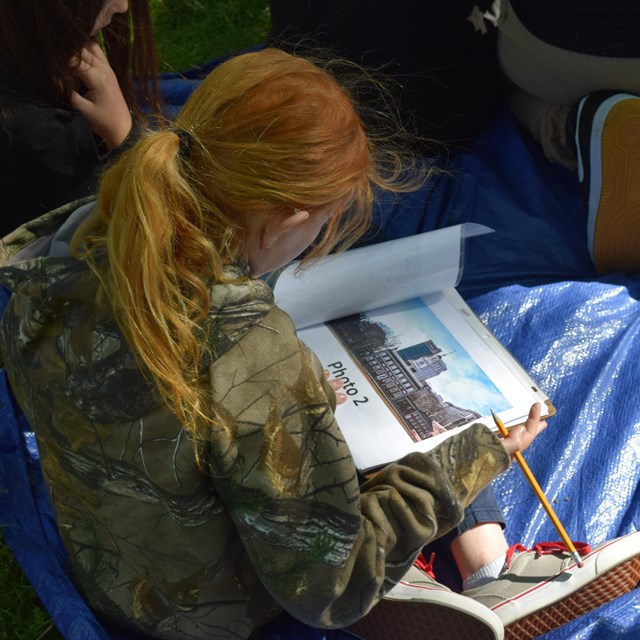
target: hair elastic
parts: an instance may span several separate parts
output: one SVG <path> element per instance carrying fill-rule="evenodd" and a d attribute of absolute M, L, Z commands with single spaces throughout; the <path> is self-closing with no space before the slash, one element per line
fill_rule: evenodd
<path fill-rule="evenodd" d="M 186 159 L 190 158 L 192 146 L 193 146 L 193 136 L 187 131 L 183 129 L 176 129 L 175 132 L 179 139 L 179 153 L 182 157 Z"/>

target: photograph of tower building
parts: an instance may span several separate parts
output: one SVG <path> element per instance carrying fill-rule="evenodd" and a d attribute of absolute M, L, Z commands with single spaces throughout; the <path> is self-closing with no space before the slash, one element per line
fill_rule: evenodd
<path fill-rule="evenodd" d="M 480 381 L 491 403 L 499 409 L 506 403 L 493 384 L 475 364 L 453 337 L 446 335 L 446 331 L 428 308 L 419 301 L 409 301 L 397 316 L 377 316 L 373 313 L 361 313 L 326 323 L 332 332 L 350 354 L 396 416 L 411 439 L 417 442 L 447 430 L 467 424 L 487 414 L 485 405 L 478 406 L 478 400 L 462 393 L 455 396 L 455 382 L 462 388 L 471 371 L 475 385 Z M 407 326 L 407 317 L 413 318 L 412 327 Z M 438 384 L 446 379 L 446 384 Z"/>

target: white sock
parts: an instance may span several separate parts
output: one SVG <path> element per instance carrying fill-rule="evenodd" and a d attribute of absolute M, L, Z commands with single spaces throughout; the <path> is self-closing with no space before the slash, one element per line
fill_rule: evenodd
<path fill-rule="evenodd" d="M 483 586 L 497 579 L 504 567 L 506 562 L 506 557 L 503 555 L 482 567 L 477 571 L 465 579 L 462 584 L 462 592 L 475 588 Z"/>

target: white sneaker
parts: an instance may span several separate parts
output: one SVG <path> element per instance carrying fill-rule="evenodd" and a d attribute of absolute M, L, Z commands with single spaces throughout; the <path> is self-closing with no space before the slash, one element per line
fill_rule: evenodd
<path fill-rule="evenodd" d="M 503 624 L 497 615 L 484 605 L 463 595 L 454 592 L 436 581 L 427 563 L 419 560 L 405 575 L 371 610 L 366 616 L 347 629 L 365 640 L 400 640 L 412 638 L 436 638 L 440 640 L 503 640 L 504 636 Z"/>
<path fill-rule="evenodd" d="M 520 545 L 514 545 L 507 556 L 507 567 L 497 580 L 478 588 L 465 591 L 465 595 L 490 608 L 503 622 L 506 639 L 527 640 L 546 633 L 635 588 L 640 581 L 640 531 L 601 544 L 592 550 L 584 542 L 575 544 L 584 564 L 580 568 L 562 543 L 540 543 L 529 551 Z"/>

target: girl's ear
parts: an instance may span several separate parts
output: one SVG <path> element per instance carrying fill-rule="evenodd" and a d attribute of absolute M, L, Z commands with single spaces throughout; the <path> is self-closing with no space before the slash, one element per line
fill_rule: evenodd
<path fill-rule="evenodd" d="M 283 235 L 287 233 L 295 227 L 309 219 L 309 212 L 305 210 L 301 210 L 295 209 L 292 214 L 269 219 L 262 229 L 260 237 L 260 249 L 270 249 L 276 241 Z"/>

